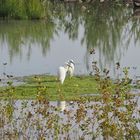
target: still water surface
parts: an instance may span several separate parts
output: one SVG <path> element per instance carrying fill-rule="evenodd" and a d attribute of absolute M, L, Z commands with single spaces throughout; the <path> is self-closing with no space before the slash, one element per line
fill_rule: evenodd
<path fill-rule="evenodd" d="M 50 6 L 51 15 L 47 21 L 0 21 L 0 76 L 3 76 L 3 73 L 11 74 L 15 76 L 20 76 L 36 74 L 42 74 L 47 73 L 56 75 L 58 66 L 63 65 L 68 59 L 73 59 L 76 64 L 75 67 L 75 74 L 89 74 L 92 69 L 91 64 L 92 60 L 98 61 L 99 66 L 102 70 L 105 66 L 110 70 L 112 75 L 115 75 L 115 63 L 119 61 L 122 67 L 130 67 L 130 74 L 132 77 L 140 75 L 140 54 L 139 56 L 140 48 L 140 19 L 133 17 L 135 11 L 132 8 L 116 6 L 111 7 L 110 5 L 98 6 L 87 6 L 85 11 L 81 6 L 73 5 L 55 4 Z M 1 128 L 1 140 L 14 132 L 19 139 L 37 139 L 42 134 L 53 140 L 54 128 L 52 131 L 46 130 L 47 117 L 43 118 L 47 111 L 59 116 L 61 122 L 57 124 L 67 124 L 68 117 L 64 113 L 65 109 L 72 112 L 70 118 L 70 123 L 72 124 L 72 128 L 68 134 L 73 139 L 77 139 L 82 133 L 79 128 L 80 124 L 76 125 L 71 121 L 76 120 L 75 116 L 77 107 L 76 103 L 71 104 L 64 101 L 62 102 L 50 102 L 49 107 L 37 105 L 33 106 L 30 100 L 26 104 L 22 101 L 18 100 L 13 102 L 12 107 L 13 111 L 11 114 L 12 120 L 5 119 L 6 115 L 1 113 L 1 122 L 4 122 L 4 127 Z M 89 130 L 95 131 L 99 123 L 97 120 L 91 123 L 91 114 L 93 118 L 95 116 L 91 113 L 97 110 L 89 108 L 92 103 L 95 107 L 95 102 L 91 102 L 82 106 L 88 105 L 86 114 L 90 121 L 89 124 Z M 139 118 L 140 98 L 137 96 L 136 111 L 133 115 Z M 89 51 L 94 48 L 96 52 L 95 57 Z M 60 110 L 57 110 L 51 105 L 59 106 Z M 138 130 L 140 130 L 140 124 L 138 121 L 137 126 Z M 95 122 L 96 122 L 94 129 L 90 129 Z M 7 105 L 1 101 L 1 106 Z M 87 139 L 91 139 L 91 137 L 86 137 Z M 3 65 L 6 61 L 7 65 Z M 44 112 L 40 112 L 42 108 Z M 63 139 L 63 135 L 59 136 Z M 63 108 L 60 107 L 64 104 Z M 45 114 L 41 114 L 45 112 Z"/>
<path fill-rule="evenodd" d="M 2 108 L 7 108 L 6 105 L 9 107 L 9 103 L 12 107 L 11 116 L 8 121 L 8 116 L 5 112 L 1 112 L 1 127 L 1 133 L 0 138 L 4 140 L 8 138 L 21 140 L 26 139 L 30 139 L 37 140 L 41 138 L 41 137 L 47 140 L 55 140 L 53 139 L 63 140 L 67 139 L 74 140 L 84 139 L 89 140 L 93 139 L 100 140 L 104 139 L 102 134 L 101 129 L 107 129 L 107 127 L 102 128 L 100 125 L 105 118 L 103 117 L 99 117 L 100 115 L 105 113 L 103 108 L 103 104 L 100 102 L 92 102 L 94 101 L 88 102 L 81 103 L 83 102 L 75 102 L 57 101 L 53 101 L 43 104 L 40 103 L 34 100 L 16 100 L 11 103 L 10 102 L 1 100 L 0 103 Z M 114 109 L 110 112 L 105 112 L 108 113 L 108 119 L 113 122 L 109 125 L 116 122 L 118 127 L 127 127 L 126 125 L 133 127 L 140 130 L 140 122 L 134 120 L 140 119 L 140 99 L 138 95 L 132 100 L 136 103 L 132 115 L 126 115 L 133 119 L 127 125 L 127 121 L 122 124 L 121 119 L 117 119 L 118 115 L 116 116 L 113 115 Z M 81 119 L 80 114 L 78 115 L 78 109 L 81 113 L 81 116 L 84 112 L 85 116 Z M 138 140 L 140 136 L 137 132 L 134 139 Z M 121 109 L 123 113 L 127 110 L 124 105 Z M 123 129 L 125 135 L 127 130 Z M 80 119 L 78 122 L 78 116 Z M 108 127 L 111 129 L 111 126 Z M 10 115 L 10 108 L 9 113 Z"/>
<path fill-rule="evenodd" d="M 36 74 L 42 74 L 46 73 L 54 75 L 58 74 L 57 73 L 57 68 L 65 63 L 68 59 L 73 59 L 76 64 L 75 67 L 75 74 L 89 74 L 91 70 L 92 72 L 91 63 L 93 60 L 98 61 L 100 69 L 106 68 L 110 69 L 112 75 L 115 75 L 115 63 L 119 61 L 122 67 L 130 67 L 130 74 L 132 77 L 140 75 L 140 54 L 139 56 L 140 48 L 140 19 L 133 17 L 135 11 L 131 8 L 115 6 L 106 8 L 98 6 L 94 7 L 89 6 L 85 7 L 87 8 L 84 12 L 81 6 L 73 5 L 55 4 L 49 9 L 54 8 L 53 12 L 48 20 L 44 21 L 0 21 L 0 76 L 2 76 L 4 72 L 11 74 L 15 76 L 22 76 Z M 94 48 L 96 52 L 95 56 L 94 56 L 88 52 Z M 6 67 L 2 64 L 7 62 Z"/>

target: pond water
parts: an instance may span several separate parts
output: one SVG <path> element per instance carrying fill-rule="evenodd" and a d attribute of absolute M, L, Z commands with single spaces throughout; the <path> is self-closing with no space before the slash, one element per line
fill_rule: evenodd
<path fill-rule="evenodd" d="M 37 140 L 42 138 L 43 139 L 51 140 L 55 139 L 62 140 L 68 139 L 70 140 L 74 139 L 75 140 L 84 139 L 89 140 L 94 139 L 98 140 L 102 140 L 106 137 L 102 137 L 107 134 L 105 132 L 107 128 L 107 132 L 111 137 L 113 132 L 113 134 L 119 134 L 119 138 L 117 139 L 121 139 L 123 134 L 123 139 L 127 138 L 128 136 L 136 140 L 139 140 L 140 136 L 140 121 L 139 123 L 140 115 L 140 96 L 135 96 L 133 100 L 134 104 L 132 112 L 128 110 L 131 108 L 125 108 L 126 103 L 120 108 L 113 107 L 111 111 L 108 110 L 107 104 L 105 105 L 101 102 L 88 101 L 84 102 L 78 102 L 54 101 L 48 102 L 48 101 L 40 103 L 36 100 L 21 100 L 5 101 L 1 100 L 0 103 L 0 122 L 1 125 L 0 130 L 0 139 L 4 140 L 5 139 L 12 139 L 16 140 L 31 139 Z M 116 125 L 116 129 L 118 129 L 118 132 L 113 131 L 111 127 L 114 125 Z M 108 122 L 109 120 L 109 126 L 104 125 L 103 121 Z M 119 116 L 120 113 L 125 114 L 124 118 Z M 130 133 L 129 129 L 133 129 L 135 133 Z M 119 110 L 115 114 L 114 108 L 116 111 Z M 113 135 L 112 140 L 115 136 Z M 127 115 L 127 110 L 129 113 Z M 102 125 L 103 122 L 103 127 Z"/>
<path fill-rule="evenodd" d="M 140 54 L 139 56 L 140 48 L 140 19 L 133 16 L 135 12 L 132 7 L 109 5 L 107 4 L 95 6 L 87 5 L 84 8 L 82 5 L 70 4 L 52 4 L 48 9 L 49 14 L 46 20 L 40 21 L 0 21 L 0 76 L 3 76 L 3 73 L 11 74 L 15 76 L 22 76 L 36 74 L 46 74 L 57 75 L 57 68 L 65 63 L 68 59 L 73 59 L 76 64 L 75 67 L 75 75 L 88 74 L 92 71 L 91 64 L 92 60 L 98 61 L 100 69 L 107 68 L 111 71 L 111 75 L 115 75 L 115 63 L 119 61 L 122 67 L 130 67 L 130 74 L 132 77 L 140 75 Z M 90 54 L 90 50 L 94 48 L 96 52 L 95 56 L 92 54 Z M 7 63 L 7 65 L 3 65 L 3 63 Z"/>
<path fill-rule="evenodd" d="M 65 4 L 61 3 L 55 4 L 50 4 L 46 13 L 46 20 L 38 21 L 0 21 L 0 78 L 4 77 L 4 73 L 16 76 L 23 76 L 35 74 L 47 74 L 56 75 L 58 67 L 70 59 L 73 59 L 75 63 L 75 75 L 88 75 L 92 70 L 92 61 L 98 61 L 98 64 L 101 70 L 107 67 L 110 71 L 112 76 L 116 76 L 115 63 L 119 61 L 122 67 L 130 67 L 130 76 L 134 78 L 140 76 L 140 25 L 140 20 L 138 16 L 135 16 L 135 8 L 110 4 L 92 5 L 87 5 Z M 122 107 L 116 109 L 113 104 L 110 112 L 109 110 L 106 117 L 106 109 L 104 104 L 102 104 L 102 100 L 99 102 L 64 102 L 66 101 L 48 102 L 40 103 L 34 100 L 33 101 L 17 100 L 0 100 L 0 139 L 32 139 L 36 140 L 45 138 L 50 140 L 55 139 L 73 139 L 77 140 L 81 139 L 85 139 L 89 140 L 97 138 L 102 140 L 106 129 L 115 133 L 111 127 L 113 123 L 121 133 L 118 133 L 118 137 L 122 133 L 129 136 L 129 129 L 134 131 L 134 137 L 139 140 L 140 136 L 139 132 L 140 128 L 140 97 L 136 94 L 132 102 L 130 101 L 130 105 L 134 102 L 132 111 L 127 103 Z M 94 55 L 89 53 L 94 47 L 96 54 Z M 104 122 L 108 122 L 109 119 L 109 128 L 102 124 Z M 118 112 L 117 116 L 115 113 L 115 108 Z M 122 117 L 118 117 L 120 113 Z M 125 109 L 128 108 L 128 113 Z M 104 121 L 103 117 L 107 119 Z M 130 137 L 126 137 L 127 140 Z"/>

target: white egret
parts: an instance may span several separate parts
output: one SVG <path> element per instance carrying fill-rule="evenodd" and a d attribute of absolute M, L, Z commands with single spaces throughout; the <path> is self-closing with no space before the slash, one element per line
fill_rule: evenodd
<path fill-rule="evenodd" d="M 69 68 L 69 64 L 67 62 L 65 66 L 60 66 L 58 69 L 58 80 L 59 80 L 62 85 L 65 79 L 66 75 L 66 74 Z"/>
<path fill-rule="evenodd" d="M 68 73 L 70 76 L 71 78 L 73 76 L 74 72 L 74 65 L 75 65 L 73 60 L 69 60 L 68 63 L 69 64 L 68 67 Z"/>

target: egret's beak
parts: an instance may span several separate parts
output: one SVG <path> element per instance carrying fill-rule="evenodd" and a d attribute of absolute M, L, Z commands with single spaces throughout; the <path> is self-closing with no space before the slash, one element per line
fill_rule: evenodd
<path fill-rule="evenodd" d="M 69 60 L 69 62 L 74 64 L 75 65 L 74 61 L 73 60 Z"/>

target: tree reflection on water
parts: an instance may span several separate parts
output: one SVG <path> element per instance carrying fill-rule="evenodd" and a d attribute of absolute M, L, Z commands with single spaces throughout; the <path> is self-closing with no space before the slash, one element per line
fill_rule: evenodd
<path fill-rule="evenodd" d="M 99 50 L 99 60 L 101 67 L 105 67 L 105 64 L 110 64 L 115 63 L 115 59 L 116 57 L 119 61 L 125 50 L 129 48 L 132 41 L 136 47 L 139 43 L 140 33 L 140 26 L 139 28 L 140 18 L 133 18 L 136 11 L 131 8 L 122 5 L 122 6 L 117 5 L 111 2 L 102 4 L 94 3 L 94 5 L 90 5 L 86 4 L 83 11 L 83 5 L 78 5 L 74 3 L 63 3 L 59 2 L 57 3 L 48 1 L 45 6 L 46 16 L 45 20 L 41 21 L 0 21 L 0 43 L 3 44 L 6 42 L 8 49 L 11 61 L 12 61 L 13 57 L 17 55 L 22 55 L 22 46 L 26 46 L 28 49 L 27 57 L 30 58 L 32 48 L 30 47 L 35 45 L 42 49 L 42 54 L 46 55 L 48 49 L 51 48 L 51 42 L 54 42 L 55 37 L 64 37 L 60 35 L 63 32 L 68 35 L 70 41 L 74 42 L 76 40 L 80 39 L 81 43 L 81 46 L 85 46 L 88 52 L 91 48 L 95 48 Z M 83 31 L 82 35 L 80 34 L 81 30 Z"/>

